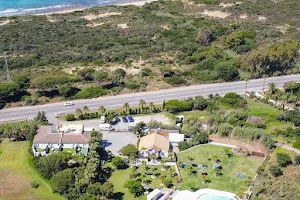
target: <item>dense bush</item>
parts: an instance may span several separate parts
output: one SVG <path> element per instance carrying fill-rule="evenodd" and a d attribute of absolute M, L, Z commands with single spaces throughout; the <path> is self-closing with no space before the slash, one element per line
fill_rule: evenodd
<path fill-rule="evenodd" d="M 170 100 L 166 102 L 165 107 L 166 110 L 172 113 L 176 113 L 186 111 L 188 111 L 192 110 L 192 105 L 193 107 L 192 103 L 186 101 L 174 100 Z"/>
<path fill-rule="evenodd" d="M 269 168 L 270 173 L 274 176 L 277 177 L 283 174 L 281 168 L 279 166 L 273 165 Z"/>
<path fill-rule="evenodd" d="M 228 93 L 224 96 L 222 100 L 224 104 L 229 106 L 233 108 L 244 107 L 245 107 L 247 103 L 248 102 L 239 95 L 235 93 L 229 92 L 231 93 Z"/>
<path fill-rule="evenodd" d="M 62 171 L 60 171 L 53 176 L 51 185 L 53 189 L 54 192 L 57 192 L 61 194 L 66 195 L 68 192 L 69 194 L 69 189 L 71 188 L 74 183 L 74 175 L 72 171 L 72 169 L 66 169 Z"/>
<path fill-rule="evenodd" d="M 204 133 L 200 133 L 196 135 L 194 135 L 188 142 L 190 147 L 191 146 L 195 146 L 195 145 L 208 143 L 209 137 L 208 139 L 208 134 Z"/>
<path fill-rule="evenodd" d="M 74 121 L 75 119 L 75 118 L 74 114 L 68 114 L 65 116 L 65 120 L 68 121 Z"/>
<path fill-rule="evenodd" d="M 187 82 L 184 78 L 177 76 L 173 76 L 171 77 L 167 77 L 163 79 L 169 84 L 173 86 L 176 86 L 185 84 Z"/>
<path fill-rule="evenodd" d="M 66 84 L 64 83 L 69 83 L 74 82 L 79 80 L 75 77 L 70 76 L 66 75 L 48 75 L 46 76 L 40 76 L 31 80 L 31 87 L 43 90 L 46 89 L 53 89 L 57 87 L 59 85 Z"/>
<path fill-rule="evenodd" d="M 288 165 L 292 164 L 292 162 L 291 158 L 288 154 L 284 153 L 277 153 L 277 162 L 279 166 L 284 167 L 288 166 Z"/>
<path fill-rule="evenodd" d="M 88 88 L 87 88 L 80 91 L 74 96 L 74 98 L 83 99 L 98 98 L 96 97 L 102 96 L 106 94 L 106 91 L 102 89 L 97 86 L 93 86 Z"/>
<path fill-rule="evenodd" d="M 112 164 L 118 169 L 123 169 L 127 167 L 127 166 L 125 162 L 122 158 L 118 157 L 114 157 L 112 160 Z"/>
<path fill-rule="evenodd" d="M 188 149 L 190 147 L 188 143 L 189 142 L 183 141 L 181 142 L 179 142 L 178 145 L 179 150 L 182 151 Z"/>

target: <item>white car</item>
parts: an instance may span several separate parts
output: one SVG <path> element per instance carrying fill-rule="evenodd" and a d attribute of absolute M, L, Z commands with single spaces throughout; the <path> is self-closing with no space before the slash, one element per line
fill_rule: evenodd
<path fill-rule="evenodd" d="M 65 101 L 64 106 L 73 106 L 75 104 L 72 102 L 66 102 Z"/>

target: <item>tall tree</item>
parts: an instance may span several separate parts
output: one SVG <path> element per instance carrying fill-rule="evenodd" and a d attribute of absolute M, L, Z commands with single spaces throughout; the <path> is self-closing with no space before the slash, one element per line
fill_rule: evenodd
<path fill-rule="evenodd" d="M 100 88 L 102 83 L 102 82 L 107 81 L 109 77 L 108 73 L 104 71 L 96 71 L 93 75 L 95 81 L 97 81 L 99 85 Z"/>
<path fill-rule="evenodd" d="M 123 106 L 123 108 L 124 108 L 126 113 L 128 114 L 129 108 L 130 110 L 130 105 L 127 103 L 126 102 Z"/>
<path fill-rule="evenodd" d="M 90 110 L 89 109 L 87 106 L 84 106 L 82 109 L 83 112 L 86 113 Z"/>
<path fill-rule="evenodd" d="M 146 102 L 144 100 L 140 99 L 139 104 L 139 106 L 143 112 L 144 107 L 146 104 Z"/>
<path fill-rule="evenodd" d="M 81 109 L 79 108 L 77 108 L 75 112 L 76 115 L 82 115 L 83 113 Z"/>
<path fill-rule="evenodd" d="M 276 85 L 276 84 L 272 82 L 273 83 L 269 83 L 268 86 L 269 90 L 271 95 L 275 94 L 277 90 Z"/>
<path fill-rule="evenodd" d="M 99 116 L 100 115 L 105 115 L 106 111 L 106 108 L 104 106 L 100 106 L 98 109 Z"/>

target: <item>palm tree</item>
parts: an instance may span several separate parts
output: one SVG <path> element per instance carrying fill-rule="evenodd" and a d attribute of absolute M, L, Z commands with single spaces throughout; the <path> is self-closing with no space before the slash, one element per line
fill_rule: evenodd
<path fill-rule="evenodd" d="M 270 93 L 273 94 L 275 94 L 276 90 L 277 90 L 276 85 L 275 83 L 269 83 L 268 85 Z"/>
<path fill-rule="evenodd" d="M 208 180 L 206 175 L 202 175 L 202 183 L 205 184 L 206 184 L 206 183 Z"/>
<path fill-rule="evenodd" d="M 78 116 L 83 114 L 82 110 L 79 108 L 77 108 L 75 112 L 76 116 L 77 114 Z"/>
<path fill-rule="evenodd" d="M 123 109 L 124 108 L 126 113 L 128 113 L 130 106 L 128 103 L 126 103 L 123 105 Z"/>
<path fill-rule="evenodd" d="M 104 106 L 100 106 L 98 109 L 99 115 L 104 115 L 106 111 L 105 107 Z"/>
<path fill-rule="evenodd" d="M 300 95 L 296 95 L 295 102 L 295 107 L 296 107 L 298 102 L 300 99 Z"/>
<path fill-rule="evenodd" d="M 152 112 L 153 112 L 155 107 L 153 102 L 151 102 L 149 106 L 150 106 L 151 113 Z"/>
<path fill-rule="evenodd" d="M 155 153 L 152 153 L 150 156 L 150 160 L 154 161 L 155 159 L 156 161 L 156 157 Z"/>
<path fill-rule="evenodd" d="M 86 113 L 90 110 L 89 109 L 87 106 L 84 106 L 82 109 L 83 112 Z"/>
<path fill-rule="evenodd" d="M 274 107 L 278 106 L 277 105 L 277 101 L 279 100 L 280 94 L 278 93 L 276 93 L 274 97 L 274 101 L 275 101 Z"/>
<path fill-rule="evenodd" d="M 285 103 L 289 103 L 288 102 L 291 96 L 291 93 L 289 92 L 285 94 Z"/>
<path fill-rule="evenodd" d="M 140 106 L 142 111 L 143 111 L 144 107 L 146 104 L 146 102 L 144 100 L 140 99 L 139 103 L 139 107 Z"/>

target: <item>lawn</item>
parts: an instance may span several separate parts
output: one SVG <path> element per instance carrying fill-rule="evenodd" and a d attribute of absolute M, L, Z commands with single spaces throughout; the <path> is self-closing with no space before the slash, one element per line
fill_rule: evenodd
<path fill-rule="evenodd" d="M 247 191 L 247 185 L 254 177 L 256 173 L 257 168 L 261 165 L 263 158 L 250 156 L 243 156 L 233 155 L 229 157 L 225 154 L 224 149 L 229 148 L 225 147 L 210 145 L 202 145 L 177 154 L 178 162 L 184 163 L 184 162 L 188 163 L 186 168 L 181 168 L 180 171 L 182 176 L 183 182 L 180 188 L 181 190 L 195 188 L 209 188 L 231 192 L 236 194 L 242 191 Z M 189 167 L 192 166 L 188 158 L 189 157 L 193 158 L 196 164 L 205 164 L 209 167 L 206 168 L 207 178 L 211 181 L 203 185 L 202 180 L 202 176 L 197 167 L 193 167 L 198 173 L 191 175 L 189 173 Z M 213 156 L 217 156 L 223 169 L 221 171 L 223 175 L 219 176 L 216 176 L 216 173 L 213 169 Z M 244 178 L 239 178 L 235 176 L 238 172 L 245 175 Z"/>
<path fill-rule="evenodd" d="M 130 200 L 135 198 L 129 193 L 128 189 L 124 187 L 125 182 L 130 179 L 130 175 L 133 169 L 131 168 L 126 168 L 128 169 L 120 170 L 115 170 L 112 174 L 108 181 L 114 184 L 114 192 L 116 193 L 114 197 L 114 199 Z M 143 179 L 146 178 L 152 182 L 149 184 L 152 189 L 158 188 L 162 188 L 161 183 L 161 179 L 160 176 L 167 173 L 167 171 L 161 171 L 161 166 L 157 166 L 158 170 L 157 171 L 162 174 L 159 176 L 159 177 L 152 179 L 150 175 L 145 175 L 145 177 L 142 177 L 144 173 L 144 170 L 140 166 L 137 170 L 137 172 L 142 174 L 141 178 Z M 142 200 L 146 200 L 146 195 L 144 195 L 137 198 L 135 199 Z M 176 182 L 177 178 L 174 178 L 173 183 L 174 185 Z"/>
<path fill-rule="evenodd" d="M 290 127 L 292 127 L 292 123 L 290 122 L 282 122 L 277 119 L 278 114 L 282 113 L 284 111 L 280 110 L 279 110 L 273 106 L 260 102 L 256 102 L 253 100 L 249 98 L 247 98 L 248 107 L 251 115 L 258 116 L 262 117 L 265 121 L 266 129 L 267 132 L 273 132 L 277 129 L 284 129 Z"/>
<path fill-rule="evenodd" d="M 29 142 L 4 142 L 0 144 L 0 152 L 2 152 L 0 155 L 0 178 L 1 176 L 0 189 L 1 187 L 0 199 L 13 200 L 17 199 L 48 200 L 62 200 L 66 198 L 64 198 L 58 194 L 52 192 L 52 190 L 47 180 L 43 179 L 36 170 L 32 167 L 32 160 L 30 155 L 28 152 L 28 148 Z M 38 189 L 31 188 L 30 184 L 32 181 L 37 181 L 40 185 Z"/>

